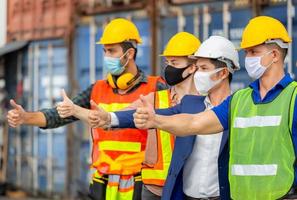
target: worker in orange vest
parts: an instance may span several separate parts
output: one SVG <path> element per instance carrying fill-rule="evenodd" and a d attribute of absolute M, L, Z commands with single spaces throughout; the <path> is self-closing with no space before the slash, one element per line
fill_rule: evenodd
<path fill-rule="evenodd" d="M 78 118 L 72 117 L 75 111 L 75 104 L 87 109 L 94 108 L 100 104 L 107 112 L 114 112 L 126 107 L 139 98 L 139 95 L 165 89 L 167 87 L 163 79 L 159 77 L 147 76 L 138 68 L 135 62 L 137 47 L 142 41 L 136 26 L 130 21 L 122 18 L 118 18 L 111 21 L 105 28 L 102 37 L 98 43 L 104 45 L 104 67 L 108 70 L 107 80 L 99 80 L 94 84 L 71 100 L 63 93 L 64 102 L 73 102 L 68 111 L 59 110 L 59 114 L 57 108 L 46 109 L 36 112 L 26 112 L 22 107 L 11 100 L 11 104 L 14 108 L 9 111 L 7 116 L 10 126 L 16 127 L 22 124 L 38 126 L 42 128 L 55 128 L 78 120 Z M 141 199 L 142 182 L 141 173 L 142 163 L 144 159 L 147 136 L 147 131 L 132 129 L 115 129 L 104 130 L 100 128 L 92 129 L 93 150 L 92 151 L 92 168 L 95 169 L 90 186 L 90 197 L 95 200 L 107 199 L 112 200 L 126 199 L 128 200 Z M 62 119 L 59 115 L 69 116 Z"/>
<path fill-rule="evenodd" d="M 178 104 L 185 94 L 197 94 L 193 80 L 193 75 L 196 70 L 195 61 L 187 57 L 196 52 L 200 45 L 200 41 L 192 34 L 185 32 L 181 32 L 174 35 L 169 41 L 162 55 L 166 58 L 165 78 L 166 82 L 172 87 L 169 89 L 155 92 L 148 94 L 145 98 L 156 108 L 167 108 Z M 142 198 L 144 200 L 152 200 L 161 198 L 162 190 L 166 180 L 173 150 L 174 142 L 174 138 L 168 133 L 161 130 L 150 130 L 148 133 L 148 138 L 146 148 L 146 154 L 141 173 L 143 183 Z M 75 116 L 82 119 L 89 118 L 89 123 L 93 128 L 115 126 L 127 126 L 125 125 L 121 125 L 123 119 L 118 120 L 117 116 L 113 112 L 109 114 L 102 104 L 100 104 L 101 108 L 94 105 L 96 109 L 90 112 L 80 108 L 77 106 Z M 138 100 L 125 109 L 137 108 L 142 103 Z M 67 102 L 57 108 L 63 113 L 67 110 Z"/>

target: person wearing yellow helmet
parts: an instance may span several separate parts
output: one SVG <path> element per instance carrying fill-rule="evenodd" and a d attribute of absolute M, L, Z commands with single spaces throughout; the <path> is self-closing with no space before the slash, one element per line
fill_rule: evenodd
<path fill-rule="evenodd" d="M 297 84 L 284 70 L 284 62 L 288 46 L 291 40 L 283 24 L 277 19 L 267 16 L 259 16 L 250 20 L 243 33 L 241 47 L 246 52 L 245 67 L 250 77 L 256 80 L 246 88 L 238 91 L 228 98 L 220 105 L 209 111 L 193 115 L 185 115 L 167 116 L 155 115 L 151 108 L 143 107 L 138 109 L 134 120 L 138 128 L 159 128 L 181 136 L 200 134 L 210 134 L 229 129 L 229 164 L 228 169 L 231 197 L 233 199 L 257 200 L 263 199 L 267 200 L 284 199 L 296 199 L 296 176 L 297 128 Z"/>
<path fill-rule="evenodd" d="M 107 80 L 99 80 L 90 86 L 71 100 L 69 99 L 64 91 L 62 92 L 63 100 L 57 107 L 50 109 L 46 109 L 36 112 L 26 112 L 22 107 L 11 100 L 11 105 L 15 108 L 8 112 L 7 118 L 9 123 L 13 128 L 23 124 L 38 126 L 42 128 L 54 128 L 68 124 L 78 120 L 75 116 L 76 109 L 75 105 L 88 109 L 92 109 L 97 110 L 97 105 L 101 105 L 106 111 L 116 111 L 124 108 L 128 106 L 134 101 L 138 99 L 140 94 L 148 94 L 152 92 L 165 89 L 167 86 L 161 77 L 147 76 L 138 68 L 135 62 L 137 47 L 142 41 L 136 26 L 131 21 L 121 18 L 117 18 L 109 22 L 103 32 L 103 34 L 98 43 L 103 45 L 104 53 L 103 67 L 108 70 Z M 144 159 L 147 135 L 147 131 L 142 131 L 135 129 L 111 129 L 93 128 L 91 134 L 93 143 L 92 156 L 92 163 L 91 167 L 94 172 L 90 186 L 90 197 L 95 200 L 109 199 L 110 200 L 136 200 L 141 199 L 142 182 L 141 178 L 141 174 L 142 163 Z"/>
<path fill-rule="evenodd" d="M 166 46 L 163 52 L 160 56 L 165 57 L 165 63 L 166 65 L 164 71 L 164 77 L 167 84 L 171 86 L 171 100 L 174 104 L 180 103 L 180 101 L 185 94 L 195 94 L 196 92 L 195 88 L 193 85 L 193 75 L 196 70 L 195 60 L 187 58 L 188 56 L 193 55 L 199 47 L 201 43 L 195 36 L 187 32 L 180 32 L 171 37 Z"/>
<path fill-rule="evenodd" d="M 103 67 L 107 69 L 108 74 L 107 76 L 107 80 L 110 86 L 116 89 L 121 93 L 133 86 L 140 78 L 140 72 L 136 65 L 135 60 L 137 52 L 137 45 L 142 43 L 137 27 L 130 21 L 122 18 L 118 18 L 113 20 L 106 26 L 100 39 L 97 43 L 103 45 L 104 54 L 103 63 Z"/>
<path fill-rule="evenodd" d="M 195 88 L 193 80 L 193 75 L 196 71 L 195 60 L 187 58 L 189 55 L 193 55 L 194 53 L 199 47 L 201 43 L 197 37 L 187 32 L 179 32 L 170 38 L 161 56 L 165 58 L 165 62 L 164 77 L 167 84 L 171 86 L 170 89 L 157 92 L 149 95 L 144 98 L 152 105 L 166 93 L 169 98 L 168 105 L 164 106 L 161 101 L 158 106 L 153 106 L 156 108 L 161 108 L 163 109 L 177 105 L 185 95 L 196 95 L 198 94 Z M 150 140 L 148 142 L 146 158 L 142 172 L 144 183 L 145 184 L 142 191 L 142 200 L 156 200 L 161 199 L 163 187 L 164 187 L 168 173 L 170 163 L 175 144 L 173 136 L 168 133 L 161 130 L 156 130 L 157 134 L 151 131 L 149 135 Z M 121 115 L 116 112 L 116 117 L 119 121 L 119 127 L 126 127 L 124 118 L 127 118 L 124 113 Z M 163 174 L 162 178 L 158 178 L 160 174 L 160 169 L 163 169 Z M 131 123 L 133 118 L 129 117 Z M 153 94 L 156 98 L 152 98 Z M 151 152 L 156 152 L 155 155 Z M 154 151 L 154 148 L 158 150 Z"/>

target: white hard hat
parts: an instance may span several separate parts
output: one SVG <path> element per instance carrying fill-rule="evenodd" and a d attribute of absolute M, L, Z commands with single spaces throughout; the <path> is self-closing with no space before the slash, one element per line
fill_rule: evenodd
<path fill-rule="evenodd" d="M 229 71 L 232 73 L 235 71 L 240 69 L 239 62 L 239 58 L 238 53 L 235 47 L 231 41 L 221 36 L 212 36 L 210 37 L 204 41 L 195 53 L 194 55 L 190 56 L 189 57 L 189 58 L 196 59 L 199 57 L 206 58 L 216 59 L 223 62 L 227 65 Z"/>

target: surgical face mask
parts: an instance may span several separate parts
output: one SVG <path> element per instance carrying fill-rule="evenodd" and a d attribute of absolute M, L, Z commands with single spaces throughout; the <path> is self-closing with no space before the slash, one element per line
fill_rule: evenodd
<path fill-rule="evenodd" d="M 103 64 L 107 69 L 107 71 L 113 75 L 117 76 L 118 75 L 122 74 L 124 72 L 125 68 L 128 63 L 129 60 L 127 58 L 127 61 L 125 65 L 122 65 L 120 61 L 121 61 L 121 58 L 127 54 L 127 52 L 123 54 L 120 58 L 116 58 L 104 56 L 103 63 Z"/>
<path fill-rule="evenodd" d="M 189 74 L 185 77 L 182 76 L 183 72 L 191 65 L 187 65 L 186 67 L 182 68 L 177 68 L 170 65 L 167 65 L 165 69 L 165 75 L 164 73 L 165 79 L 168 85 L 173 86 L 179 83 L 188 78 L 191 74 Z"/>
<path fill-rule="evenodd" d="M 264 73 L 267 69 L 268 68 L 272 65 L 273 61 L 267 66 L 263 66 L 261 65 L 261 61 L 262 57 L 271 53 L 273 51 L 270 51 L 261 56 L 255 57 L 246 57 L 245 60 L 245 65 L 246 71 L 247 71 L 249 76 L 254 79 L 259 79 Z"/>
<path fill-rule="evenodd" d="M 196 89 L 197 90 L 199 94 L 204 96 L 208 95 L 209 90 L 213 88 L 213 87 L 218 84 L 222 81 L 221 79 L 214 81 L 209 78 L 214 74 L 220 71 L 225 68 L 220 68 L 209 72 L 206 72 L 196 71 L 194 75 L 194 82 Z"/>

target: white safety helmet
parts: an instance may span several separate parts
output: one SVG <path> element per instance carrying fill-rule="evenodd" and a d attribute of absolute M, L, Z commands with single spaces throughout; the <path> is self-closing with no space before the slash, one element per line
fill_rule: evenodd
<path fill-rule="evenodd" d="M 201 45 L 195 53 L 194 55 L 190 56 L 189 57 L 189 58 L 196 59 L 199 57 L 206 58 L 216 59 L 222 62 L 226 63 L 228 69 L 232 74 L 235 71 L 240 69 L 239 62 L 239 58 L 238 53 L 235 47 L 231 41 L 221 36 L 211 36 L 201 44 Z"/>

